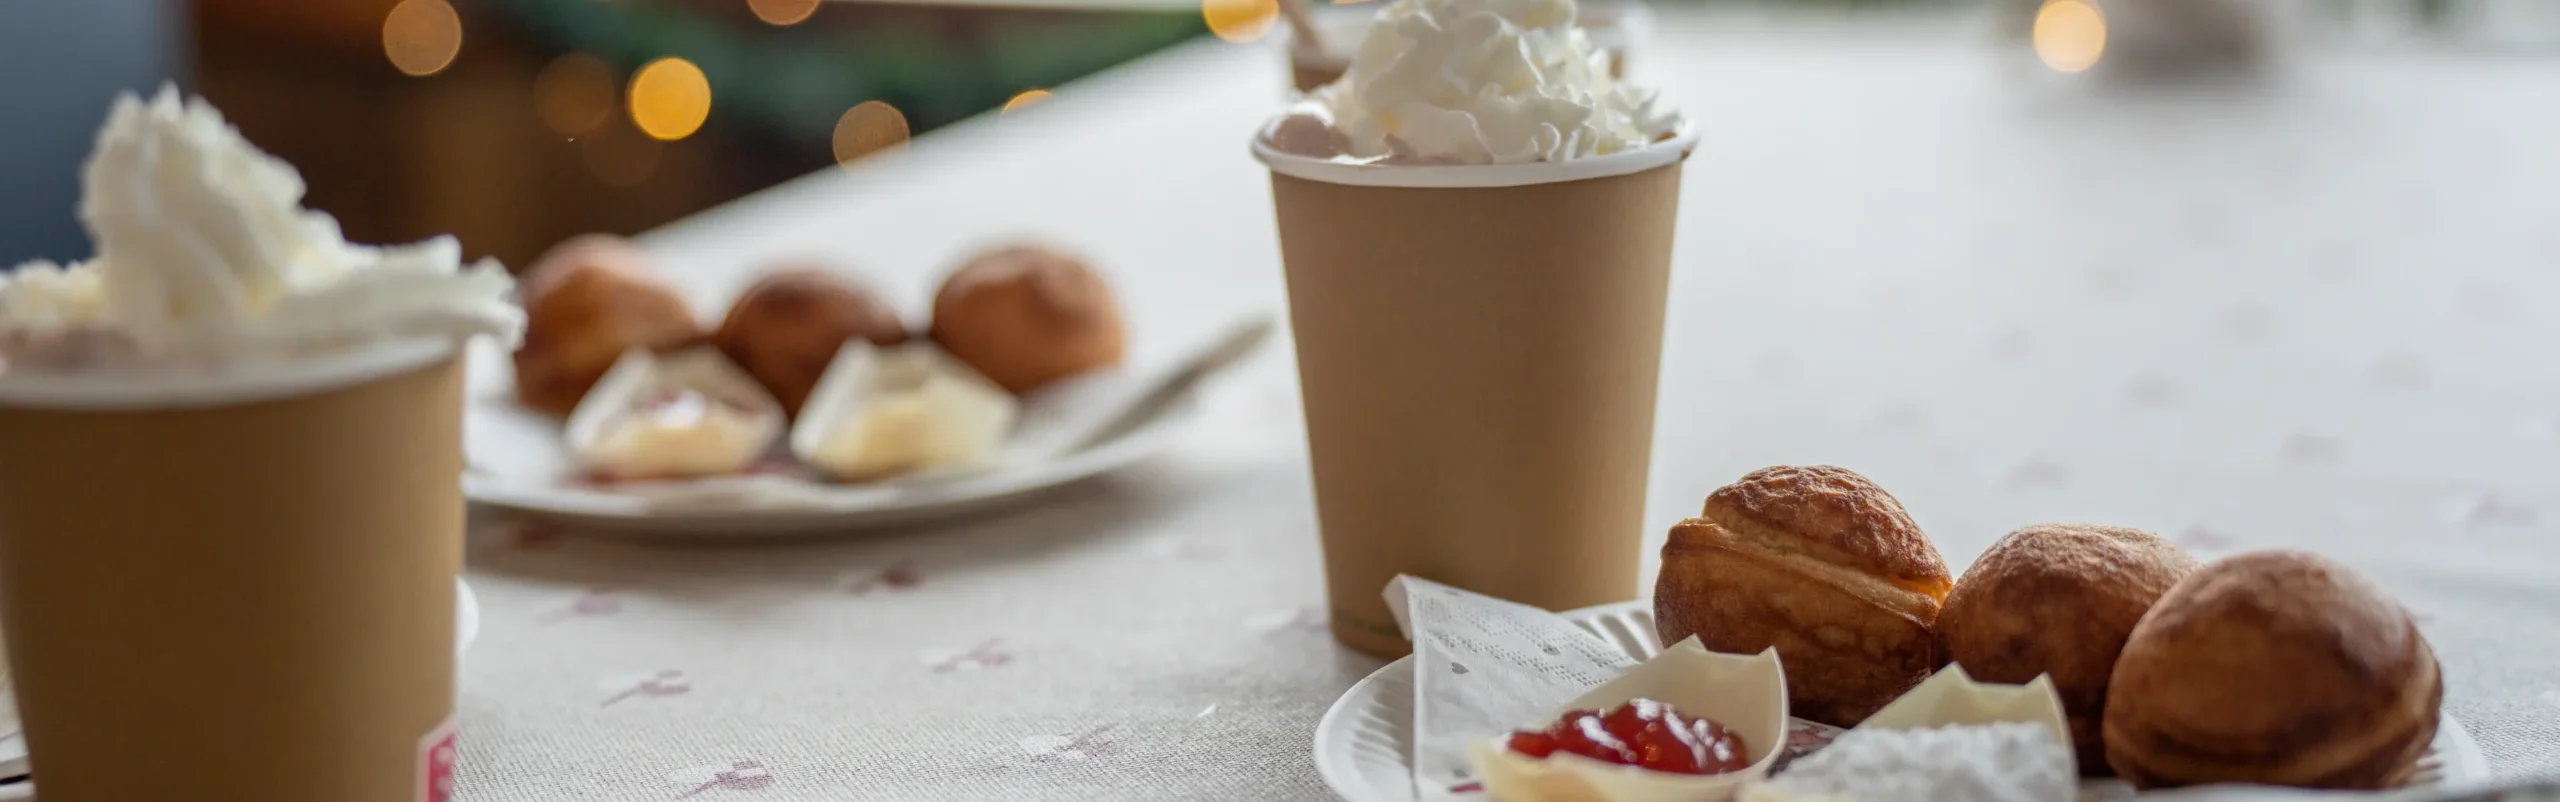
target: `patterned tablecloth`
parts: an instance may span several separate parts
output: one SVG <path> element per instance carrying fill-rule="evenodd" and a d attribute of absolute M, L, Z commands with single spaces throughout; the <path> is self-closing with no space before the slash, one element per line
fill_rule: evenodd
<path fill-rule="evenodd" d="M 2301 54 L 2263 84 L 2203 91 L 2103 89 L 2051 75 L 1968 29 L 1733 24 L 1673 16 L 1637 60 L 1708 131 L 1686 187 L 1648 523 L 1656 538 L 1716 486 L 1765 463 L 1830 462 L 1859 468 L 1898 494 L 1958 567 L 2011 527 L 2060 518 L 2148 527 L 2206 556 L 2274 546 L 2318 549 L 2367 571 L 2415 610 L 2445 663 L 2449 708 L 2469 723 L 2499 774 L 2560 772 L 2560 374 L 2547 357 L 2560 323 L 2560 58 L 2428 53 Z M 1377 662 L 1337 649 L 1323 631 L 1309 486 L 1288 349 L 1275 348 L 1212 393 L 1198 432 L 1165 458 L 1011 514 L 955 525 L 805 542 L 728 547 L 644 545 L 484 519 L 469 558 L 486 625 L 462 672 L 463 798 L 480 802 L 688 799 L 745 802 L 900 799 L 1326 799 L 1308 749 L 1319 713 Z M 1204 42 L 1060 90 L 1050 103 L 933 134 L 900 155 L 794 183 L 655 234 L 648 243 L 705 305 L 723 301 L 767 258 L 818 252 L 869 272 L 919 309 L 935 277 L 970 246 L 1021 234 L 1082 249 L 1117 277 L 1143 359 L 1212 332 L 1238 314 L 1278 309 L 1283 297 L 1265 180 L 1244 140 L 1279 99 L 1283 71 L 1270 50 Z"/>

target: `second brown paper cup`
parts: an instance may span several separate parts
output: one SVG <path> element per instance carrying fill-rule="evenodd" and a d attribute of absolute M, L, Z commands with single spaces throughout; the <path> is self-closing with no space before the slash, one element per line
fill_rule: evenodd
<path fill-rule="evenodd" d="M 1363 651 L 1390 656 L 1408 651 L 1380 592 L 1400 572 L 1555 611 L 1635 598 L 1668 278 L 1681 173 L 1677 155 L 1663 155 L 1658 164 L 1625 174 L 1503 186 L 1382 186 L 1289 174 L 1276 165 L 1272 177 L 1307 425 L 1333 632 L 1341 642 Z M 1374 183 L 1391 170 L 1522 172 L 1551 164 L 1493 167 L 1376 168 L 1347 176 Z"/>
<path fill-rule="evenodd" d="M 463 372 L 448 343 L 440 356 L 427 351 L 317 385 L 213 401 L 104 396 L 104 403 L 26 397 L 21 379 L 0 403 L 0 608 L 35 777 L 47 802 L 131 802 L 135 800 L 259 800 L 263 802 L 418 802 L 449 794 L 454 683 L 454 597 L 464 511 L 459 485 Z"/>

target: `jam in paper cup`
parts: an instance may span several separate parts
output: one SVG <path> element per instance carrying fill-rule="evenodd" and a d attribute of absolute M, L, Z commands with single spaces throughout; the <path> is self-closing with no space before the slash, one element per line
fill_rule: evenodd
<path fill-rule="evenodd" d="M 1710 652 L 1692 636 L 1564 705 L 1546 720 L 1525 726 L 1542 726 L 1571 710 L 1607 710 L 1638 698 L 1661 701 L 1687 717 L 1709 719 L 1740 736 L 1751 763 L 1741 770 L 1711 775 L 1678 774 L 1618 765 L 1563 751 L 1539 759 L 1508 750 L 1499 736 L 1474 742 L 1469 752 L 1489 796 L 1498 802 L 1717 802 L 1733 799 L 1746 783 L 1765 777 L 1786 743 L 1788 711 L 1783 669 L 1773 648 L 1751 656 Z"/>
<path fill-rule="evenodd" d="M 2048 728 L 2068 752 L 2073 744 L 2064 709 L 2048 675 L 2040 675 L 2024 685 L 1975 682 L 1960 665 L 1951 664 L 1859 724 L 1855 729 L 1900 730 L 1947 726 L 1974 726 L 2012 722 L 2040 724 Z"/>

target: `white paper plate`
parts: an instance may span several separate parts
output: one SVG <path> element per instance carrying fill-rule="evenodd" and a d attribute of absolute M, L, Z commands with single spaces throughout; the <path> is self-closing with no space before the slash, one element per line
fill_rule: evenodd
<path fill-rule="evenodd" d="M 1413 802 L 1411 763 L 1413 706 L 1413 662 L 1409 656 L 1386 665 L 1351 687 L 1322 717 L 1313 736 L 1314 762 L 1326 783 L 1349 802 Z M 2468 732 L 2450 715 L 2442 716 L 2432 749 L 2421 761 L 2413 784 L 2436 785 L 2479 783 L 2491 779 L 2484 756 Z M 1567 611 L 1561 615 L 1641 660 L 1661 649 L 1649 606 L 1639 601 Z M 2097 780 L 2083 784 L 2083 800 L 2117 799 L 2132 796 L 2130 787 L 2117 780 Z"/>
<path fill-rule="evenodd" d="M 1164 451 L 1193 418 L 1194 403 L 1188 395 L 1108 441 L 1055 460 L 1021 468 L 942 479 L 922 479 L 839 486 L 772 477 L 724 478 L 695 483 L 701 496 L 681 505 L 655 502 L 633 494 L 578 487 L 560 480 L 572 470 L 556 420 L 526 410 L 513 401 L 511 360 L 495 346 L 482 339 L 470 350 L 465 433 L 471 467 L 463 479 L 465 493 L 473 502 L 590 531 L 681 538 L 712 538 L 843 533 L 957 517 L 1012 505 L 1046 491 L 1116 470 Z"/>
<path fill-rule="evenodd" d="M 18 720 L 14 699 L 8 696 L 9 688 L 4 677 L 0 679 L 0 802 L 13 800 L 32 799 L 32 782 L 28 781 L 27 749 Z M 458 661 L 480 633 L 480 607 L 475 593 L 467 583 L 456 578 L 455 654 Z"/>

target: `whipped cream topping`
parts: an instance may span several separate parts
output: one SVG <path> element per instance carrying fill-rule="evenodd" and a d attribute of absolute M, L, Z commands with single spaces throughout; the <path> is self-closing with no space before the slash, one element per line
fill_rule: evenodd
<path fill-rule="evenodd" d="M 330 215 L 300 208 L 305 186 L 293 167 L 251 145 L 201 98 L 182 100 L 174 88 L 165 88 L 147 103 L 130 94 L 118 97 L 83 172 L 84 196 L 78 210 L 98 252 L 92 261 L 63 267 L 41 262 L 22 266 L 0 285 L 0 343 L 30 344 L 113 335 L 149 361 L 205 361 L 313 355 L 396 339 L 490 335 L 511 341 L 521 335 L 523 313 L 510 301 L 514 281 L 492 260 L 463 267 L 459 245 L 449 236 L 395 248 L 348 244 Z"/>
<path fill-rule="evenodd" d="M 1563 161 L 1639 149 L 1674 135 L 1684 122 L 1676 112 L 1659 106 L 1654 91 L 1622 83 L 1610 74 L 1610 56 L 1578 24 L 1574 0 L 1396 0 L 1379 12 L 1343 78 L 1314 92 L 1263 131 L 1265 145 L 1286 154 L 1338 160 L 1408 164 L 1502 164 Z"/>
<path fill-rule="evenodd" d="M 98 272 L 85 263 L 76 263 L 67 267 L 37 260 L 0 275 L 0 320 L 24 329 L 49 331 L 96 326 L 102 317 L 103 303 Z"/>

